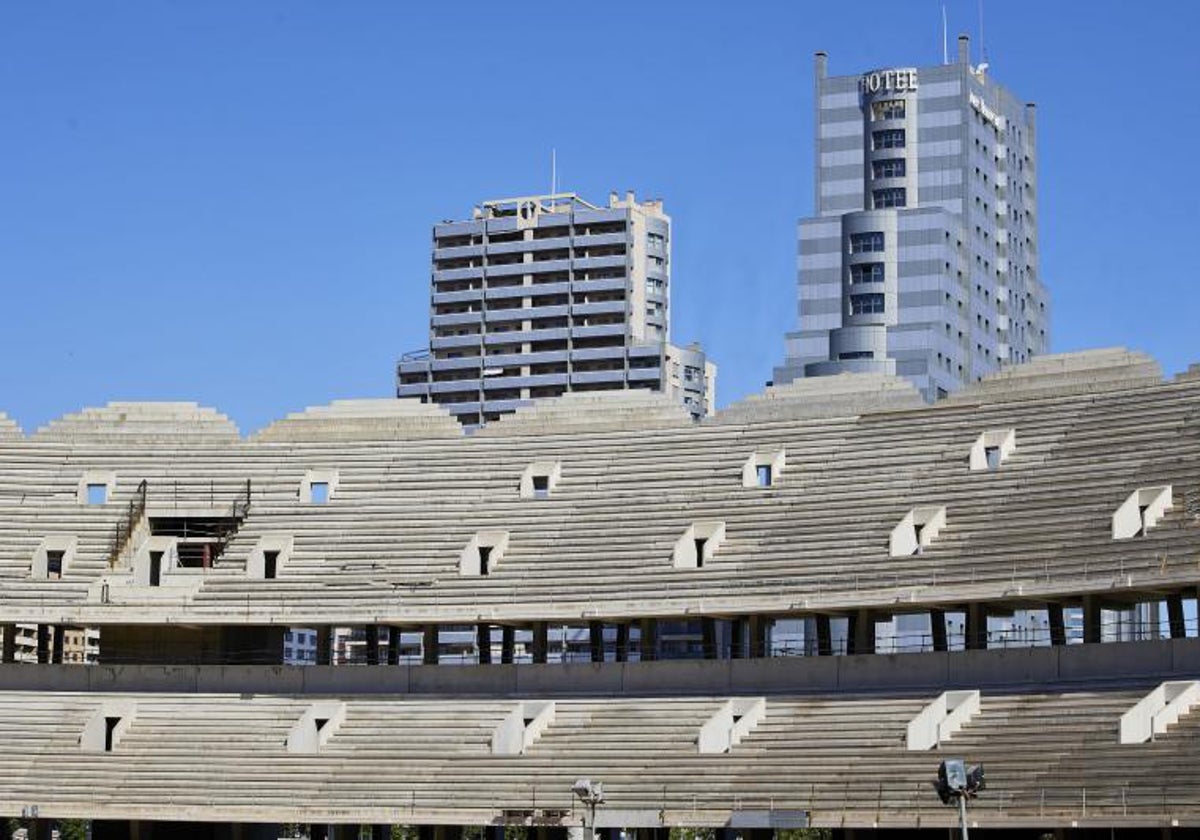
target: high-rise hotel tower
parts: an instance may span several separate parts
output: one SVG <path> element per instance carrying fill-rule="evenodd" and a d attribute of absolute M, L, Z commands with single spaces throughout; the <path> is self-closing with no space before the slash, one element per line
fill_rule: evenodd
<path fill-rule="evenodd" d="M 799 222 L 799 329 L 786 335 L 786 360 L 774 372 L 774 382 L 845 372 L 886 372 L 909 378 L 931 401 L 1008 363 L 1021 363 L 1048 349 L 1049 302 L 1038 269 L 1035 110 L 989 77 L 987 64 L 971 65 L 969 39 L 959 36 L 957 63 L 918 68 L 886 68 L 852 76 L 826 76 L 827 55 L 815 54 L 816 165 L 815 216 Z"/>

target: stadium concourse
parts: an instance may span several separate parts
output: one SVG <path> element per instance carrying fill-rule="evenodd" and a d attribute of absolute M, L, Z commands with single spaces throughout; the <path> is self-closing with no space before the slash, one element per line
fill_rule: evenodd
<path fill-rule="evenodd" d="M 86 819 L 94 837 L 264 837 L 389 836 L 396 825 L 421 838 L 607 836 L 665 837 L 672 828 L 746 838 L 814 826 L 830 837 L 946 836 L 959 814 L 941 803 L 932 783 L 943 758 L 985 765 L 987 786 L 968 806 L 973 836 L 1192 836 L 1200 826 L 1200 655 L 1195 612 L 1200 569 L 1200 367 L 1167 380 L 1150 357 L 1119 349 L 1040 357 L 929 406 L 903 379 L 849 374 L 774 387 L 699 422 L 655 393 L 576 394 L 540 403 L 468 435 L 440 408 L 402 400 L 346 401 L 292 415 L 245 439 L 221 414 L 189 403 L 116 403 L 65 417 L 30 435 L 0 419 L 0 814 L 35 837 Z M 593 812 L 573 788 L 584 778 L 604 786 Z"/>

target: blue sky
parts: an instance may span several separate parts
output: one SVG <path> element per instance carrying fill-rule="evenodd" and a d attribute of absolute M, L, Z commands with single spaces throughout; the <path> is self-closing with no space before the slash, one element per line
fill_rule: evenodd
<path fill-rule="evenodd" d="M 427 341 L 430 225 L 439 219 L 465 216 L 479 200 L 546 190 L 551 148 L 557 149 L 560 186 L 600 201 L 613 189 L 663 198 L 673 219 L 673 338 L 702 341 L 720 366 L 718 393 L 723 404 L 759 389 L 783 354 L 783 333 L 795 325 L 795 221 L 812 212 L 812 52 L 825 49 L 834 74 L 941 60 L 941 2 L 918 0 L 875 2 L 452 3 L 182 2 L 40 3 L 0 3 L 0 284 L 4 300 L 0 347 L 0 408 L 29 430 L 69 411 L 115 399 L 194 399 L 225 411 L 248 433 L 291 411 L 337 398 L 390 395 L 395 357 Z M 1171 374 L 1200 359 L 1200 276 L 1190 258 L 1200 196 L 1185 165 L 1199 136 L 1200 3 L 992 1 L 985 10 L 986 46 L 994 77 L 1039 106 L 1041 272 L 1052 293 L 1054 351 L 1120 344 L 1150 351 Z M 966 31 L 978 41 L 978 0 L 946 0 L 951 36 Z"/>

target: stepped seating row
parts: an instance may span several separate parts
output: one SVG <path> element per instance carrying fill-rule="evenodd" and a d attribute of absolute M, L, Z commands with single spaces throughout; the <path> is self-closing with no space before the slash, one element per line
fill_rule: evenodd
<path fill-rule="evenodd" d="M 0 813 L 32 801 L 44 814 L 130 817 L 178 813 L 194 819 L 226 820 L 253 810 L 264 820 L 367 819 L 490 822 L 506 812 L 572 808 L 570 785 L 581 776 L 604 781 L 608 808 L 665 812 L 668 822 L 719 825 L 736 809 L 795 809 L 809 811 L 816 825 L 908 824 L 946 817 L 930 785 L 940 759 L 957 756 L 986 767 L 988 788 L 971 808 L 982 825 L 1016 817 L 1078 819 L 1083 808 L 1143 819 L 1200 818 L 1200 768 L 1193 759 L 1200 742 L 1200 718 L 1187 716 L 1152 743 L 1119 746 L 1117 722 L 1143 692 L 1115 691 L 983 696 L 980 711 L 957 734 L 930 751 L 910 751 L 903 742 L 907 725 L 931 697 L 767 697 L 764 718 L 726 753 L 699 753 L 698 730 L 721 708 L 724 698 L 588 698 L 556 700 L 550 726 L 520 755 L 493 755 L 491 736 L 517 700 L 376 697 L 344 700 L 345 716 L 317 752 L 290 752 L 287 737 L 314 702 L 309 698 L 262 695 L 81 694 L 8 692 L 0 695 L 0 725 L 7 747 L 0 755 Z M 79 737 L 92 715 L 109 713 L 116 702 L 130 721 L 110 752 L 83 750 Z"/>
<path fill-rule="evenodd" d="M 615 426 L 596 422 L 579 431 L 503 435 L 504 422 L 472 438 L 339 438 L 337 423 L 345 417 L 354 429 L 374 428 L 374 407 L 356 403 L 297 415 L 253 439 L 215 446 L 208 432 L 222 425 L 208 416 L 195 439 L 143 439 L 139 434 L 67 435 L 83 421 L 62 424 L 62 434 L 0 441 L 0 611 L 19 621 L 50 605 L 94 622 L 98 581 L 128 582 L 129 564 L 107 568 L 111 533 L 141 480 L 146 480 L 149 512 L 227 510 L 248 479 L 252 485 L 251 511 L 215 568 L 197 578 L 198 588 L 113 595 L 140 609 L 149 604 L 209 622 L 234 611 L 251 623 L 278 614 L 329 622 L 366 615 L 467 622 L 482 614 L 514 620 L 653 610 L 665 615 L 695 609 L 786 612 L 806 603 L 832 608 L 906 601 L 913 608 L 958 597 L 1005 598 L 1013 592 L 1066 594 L 1098 588 L 1195 584 L 1200 529 L 1187 501 L 1200 499 L 1200 454 L 1180 442 L 1200 428 L 1200 381 L 1186 377 L 1167 384 L 1147 377 L 1144 361 L 1124 359 L 1129 376 L 1098 376 L 1102 387 L 1055 396 L 1032 375 L 992 383 L 989 398 L 839 417 L 770 418 L 656 428 L 652 436 L 631 427 L 625 404 Z M 1111 515 L 1134 489 L 1172 483 L 1177 502 L 1143 539 L 1113 541 Z M 946 505 L 947 525 L 918 557 L 889 557 L 889 532 L 910 509 L 922 505 Z M 725 541 L 703 569 L 675 569 L 671 549 L 690 524 L 704 519 L 725 522 Z M 508 531 L 508 548 L 487 579 L 459 575 L 459 554 L 476 531 Z M 48 535 L 78 536 L 77 552 L 62 582 L 29 580 L 33 552 Z M 969 472 L 966 455 L 981 432 L 1013 428 L 1018 446 L 997 472 Z M 292 536 L 293 550 L 274 581 L 246 579 L 247 561 L 263 536 Z M 531 462 L 561 462 L 562 474 L 548 499 L 520 499 L 517 480 Z M 746 458 L 783 449 L 787 464 L 769 488 L 742 486 Z M 80 478 L 88 470 L 116 472 L 118 480 L 108 505 L 89 507 L 77 502 Z M 329 504 L 302 501 L 299 488 L 309 470 L 337 471 Z M 430 418 L 407 409 L 395 413 L 401 420 Z M 122 620 L 110 603 L 101 622 Z"/>

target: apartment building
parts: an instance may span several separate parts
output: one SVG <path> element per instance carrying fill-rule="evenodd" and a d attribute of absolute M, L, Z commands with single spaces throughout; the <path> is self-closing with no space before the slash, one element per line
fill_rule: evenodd
<path fill-rule="evenodd" d="M 638 201 L 633 193 L 610 195 L 607 206 L 593 205 L 571 192 L 482 202 L 468 220 L 443 222 L 434 226 L 429 347 L 403 357 L 397 367 L 397 395 L 443 405 L 465 425 L 485 424 L 530 402 L 574 391 L 646 389 L 672 394 L 698 418 L 713 410 L 716 369 L 698 345 L 678 347 L 670 343 L 670 279 L 671 223 L 659 200 Z"/>

